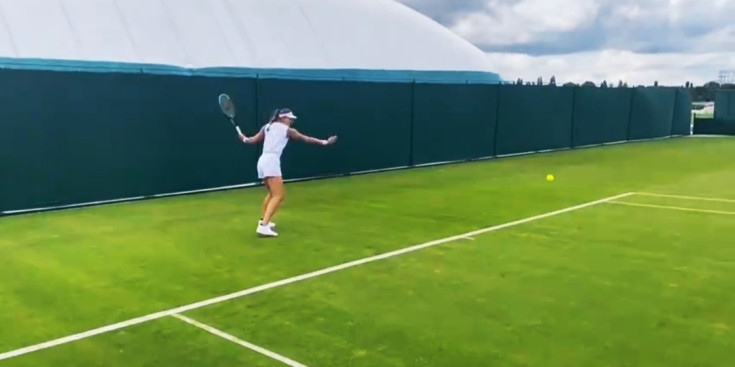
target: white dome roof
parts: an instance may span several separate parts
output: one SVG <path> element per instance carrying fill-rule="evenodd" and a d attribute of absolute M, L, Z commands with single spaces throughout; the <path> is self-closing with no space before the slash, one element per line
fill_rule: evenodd
<path fill-rule="evenodd" d="M 0 0 L 0 57 L 16 59 L 50 59 L 162 64 L 193 68 L 214 67 L 278 68 L 291 69 L 351 69 L 469 71 L 491 72 L 491 64 L 482 51 L 441 25 L 411 9 L 392 0 Z"/>

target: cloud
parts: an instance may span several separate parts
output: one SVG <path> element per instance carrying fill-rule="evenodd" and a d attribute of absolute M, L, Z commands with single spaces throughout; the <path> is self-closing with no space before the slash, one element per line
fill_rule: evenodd
<path fill-rule="evenodd" d="M 722 33 L 721 40 L 726 40 L 730 34 L 722 30 L 733 25 L 732 16 L 735 12 L 735 0 L 712 0 L 705 2 L 698 0 L 462 0 L 399 0 L 430 16 L 486 51 L 498 52 L 523 50 L 534 54 L 575 52 L 606 48 L 625 49 L 637 52 L 680 52 L 690 50 L 717 52 L 724 51 L 735 44 L 735 37 L 730 37 L 728 42 L 702 44 L 700 38 L 705 35 Z"/>
<path fill-rule="evenodd" d="M 735 0 L 571 0 L 398 0 L 435 19 L 487 52 L 503 77 L 535 80 L 541 74 L 546 81 L 551 74 L 556 74 L 557 78 L 577 82 L 623 79 L 634 84 L 649 84 L 656 80 L 668 84 L 679 85 L 689 81 L 701 83 L 715 79 L 719 69 L 735 69 Z"/>
<path fill-rule="evenodd" d="M 459 1 L 449 0 L 398 0 L 406 5 L 415 9 L 429 16 L 443 24 L 451 24 L 459 17 L 479 11 L 484 11 L 487 5 L 487 0 L 463 0 Z"/>
<path fill-rule="evenodd" d="M 735 50 L 735 24 L 732 24 L 725 27 L 714 30 L 695 40 L 691 47 L 693 51 L 726 50 Z M 733 59 L 731 67 L 735 67 L 735 59 Z"/>
<path fill-rule="evenodd" d="M 550 35 L 573 31 L 587 26 L 594 22 L 599 8 L 594 0 L 522 0 L 515 3 L 499 0 L 490 0 L 485 11 L 478 11 L 459 18 L 451 26 L 456 33 L 478 44 L 489 46 L 521 44 L 537 41 L 551 41 L 555 38 Z M 566 11 L 558 11 L 562 7 Z"/>
<path fill-rule="evenodd" d="M 716 70 L 732 67 L 732 63 L 735 58 L 735 52 L 705 53 L 697 54 L 677 53 L 642 54 L 625 50 L 605 49 L 605 50 L 558 55 L 534 56 L 516 53 L 488 53 L 489 58 L 502 78 L 511 81 L 521 78 L 525 81 L 535 81 L 540 75 L 546 84 L 552 75 L 556 77 L 557 84 L 568 82 L 582 83 L 589 80 L 599 85 L 603 80 L 616 85 L 621 79 L 631 85 L 652 85 L 656 80 L 662 85 L 679 86 L 689 81 L 699 85 L 717 78 Z"/>

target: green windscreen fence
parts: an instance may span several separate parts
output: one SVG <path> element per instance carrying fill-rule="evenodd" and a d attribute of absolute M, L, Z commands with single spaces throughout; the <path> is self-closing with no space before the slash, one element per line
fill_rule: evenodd
<path fill-rule="evenodd" d="M 713 135 L 735 135 L 735 91 L 727 90 L 721 90 L 716 93 L 715 98 L 715 111 L 714 118 L 708 119 L 694 118 L 694 134 Z"/>
<path fill-rule="evenodd" d="M 674 118 L 674 106 L 676 89 L 670 88 L 635 88 L 633 91 L 633 98 L 629 136 L 629 140 L 637 140 L 657 138 L 663 137 L 671 135 L 672 125 Z"/>
<path fill-rule="evenodd" d="M 672 131 L 672 135 L 691 135 L 691 126 L 692 122 L 691 118 L 692 104 L 692 97 L 690 92 L 686 89 L 676 89 L 676 97 L 675 101 Z"/>
<path fill-rule="evenodd" d="M 456 85 L 416 83 L 414 88 L 413 101 L 413 164 L 422 164 L 488 157 L 494 155 L 494 140 L 499 86 L 460 84 Z"/>
<path fill-rule="evenodd" d="M 735 135 L 735 123 L 728 123 L 724 121 L 711 118 L 699 118 L 695 117 L 693 122 L 694 124 L 694 134 L 701 135 Z"/>
<path fill-rule="evenodd" d="M 51 74 L 31 79 L 37 72 L 4 70 L 0 72 L 0 211 L 33 207 L 43 207 L 55 205 L 60 201 L 57 178 L 63 174 L 64 167 L 59 159 L 60 150 L 59 141 L 64 121 L 58 118 L 58 108 L 53 108 L 60 98 L 64 99 L 64 93 L 58 88 L 63 82 L 64 76 L 60 74 Z"/>
<path fill-rule="evenodd" d="M 573 104 L 573 98 L 574 88 L 563 87 L 507 85 L 502 87 L 499 95 L 498 118 L 496 141 L 496 155 L 502 155 L 571 147 Z"/>
<path fill-rule="evenodd" d="M 0 190 L 0 210 L 4 211 L 126 198 L 233 185 L 254 180 L 254 152 L 249 152 L 238 141 L 235 131 L 221 113 L 216 98 L 220 91 L 227 90 L 242 103 L 242 116 L 248 119 L 247 110 L 254 111 L 255 81 L 251 79 L 192 78 L 145 74 L 85 73 L 70 73 L 47 71 L 9 71 L 0 72 L 0 90 L 13 92 L 0 94 L 0 137 L 0 173 L 3 183 Z"/>
<path fill-rule="evenodd" d="M 735 124 L 735 91 L 729 90 L 721 90 L 716 93 L 715 100 L 715 114 L 714 118 L 719 121 L 723 123 L 731 123 Z"/>
<path fill-rule="evenodd" d="M 411 83 L 356 82 L 261 79 L 259 97 L 260 116 L 270 115 L 273 110 L 280 107 L 290 107 L 298 117 L 293 127 L 303 134 L 325 139 L 330 135 L 337 135 L 339 140 L 336 145 L 325 147 L 310 145 L 299 142 L 290 142 L 282 158 L 282 167 L 284 179 L 300 178 L 408 166 L 410 162 L 411 110 Z"/>
<path fill-rule="evenodd" d="M 323 138 L 333 134 L 340 137 L 337 145 L 325 147 L 290 141 L 282 159 L 284 179 L 299 179 L 588 145 L 631 139 L 643 139 L 685 133 L 689 116 L 689 92 L 669 88 L 597 89 L 539 86 L 358 81 L 294 80 L 240 76 L 187 75 L 1 69 L 0 80 L 0 214 L 23 210 L 132 198 L 256 183 L 256 162 L 263 146 L 243 144 L 220 110 L 216 96 L 227 92 L 237 104 L 237 121 L 248 135 L 257 133 L 275 108 L 291 107 L 299 117 L 294 127 L 307 135 Z"/>
<path fill-rule="evenodd" d="M 253 79 L 234 81 L 200 78 L 171 78 L 160 75 L 144 75 L 138 76 L 90 73 L 67 83 L 66 94 L 75 99 L 70 106 L 84 106 L 87 101 L 94 100 L 94 104 L 64 114 L 66 133 L 61 141 L 65 171 L 69 173 L 59 177 L 62 188 L 62 196 L 77 201 L 89 201 L 202 189 L 212 187 L 233 185 L 255 177 L 243 162 L 252 161 L 252 154 L 239 145 L 235 131 L 219 110 L 216 97 L 221 88 L 228 84 L 228 92 L 241 103 L 239 114 L 246 119 L 254 101 L 255 85 Z"/>
<path fill-rule="evenodd" d="M 618 142 L 627 140 L 629 126 L 632 96 L 632 90 L 625 88 L 575 88 L 574 105 L 573 146 L 583 146 L 614 142 Z"/>

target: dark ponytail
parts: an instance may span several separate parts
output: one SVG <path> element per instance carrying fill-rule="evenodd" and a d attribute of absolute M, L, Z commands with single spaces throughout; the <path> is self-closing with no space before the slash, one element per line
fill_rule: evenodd
<path fill-rule="evenodd" d="M 275 111 L 274 109 L 272 116 L 269 121 L 269 124 L 277 121 L 279 115 L 280 109 L 276 109 Z"/>
<path fill-rule="evenodd" d="M 277 110 L 274 110 L 272 115 L 267 124 L 265 128 L 266 131 L 269 131 L 270 125 L 278 120 L 280 109 L 275 109 Z"/>

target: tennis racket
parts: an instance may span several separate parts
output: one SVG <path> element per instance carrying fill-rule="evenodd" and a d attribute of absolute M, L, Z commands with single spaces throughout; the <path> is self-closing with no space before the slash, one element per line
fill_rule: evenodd
<path fill-rule="evenodd" d="M 234 120 L 236 111 L 235 109 L 235 105 L 233 101 L 228 94 L 223 93 L 219 95 L 218 100 L 220 106 L 223 113 L 230 121 L 235 128 L 239 135 L 243 135 L 239 127 Z"/>

